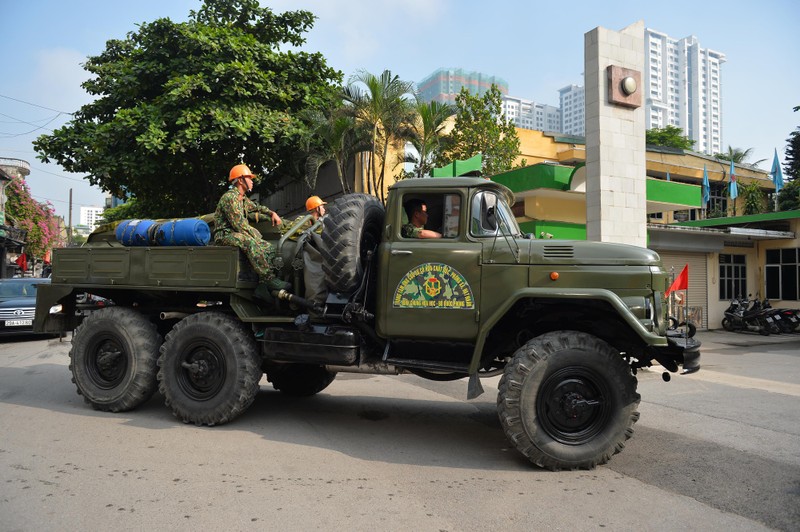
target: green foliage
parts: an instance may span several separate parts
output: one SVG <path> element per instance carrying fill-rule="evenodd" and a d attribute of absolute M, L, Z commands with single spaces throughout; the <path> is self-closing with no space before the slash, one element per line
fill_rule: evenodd
<path fill-rule="evenodd" d="M 370 150 L 372 146 L 370 139 L 370 131 L 357 122 L 353 116 L 345 112 L 345 108 L 331 106 L 322 110 L 312 110 L 304 114 L 304 119 L 308 125 L 309 129 L 306 145 L 307 157 L 305 167 L 306 183 L 310 190 L 314 190 L 320 168 L 326 163 L 335 162 L 342 192 L 347 193 L 352 192 L 346 179 L 348 169 L 357 153 Z"/>
<path fill-rule="evenodd" d="M 385 70 L 379 77 L 365 71 L 360 71 L 352 76 L 342 93 L 347 109 L 357 122 L 370 130 L 371 146 L 369 164 L 371 179 L 367 184 L 367 192 L 372 193 L 383 200 L 386 165 L 389 147 L 394 142 L 402 142 L 406 124 L 411 118 L 413 113 L 411 105 L 408 99 L 413 92 L 413 83 L 401 80 L 398 75 L 393 76 L 389 70 Z M 377 164 L 379 160 L 381 168 L 378 174 Z"/>
<path fill-rule="evenodd" d="M 37 258 L 44 258 L 47 252 L 56 247 L 62 246 L 61 237 L 58 230 L 58 224 L 52 206 L 49 202 L 45 204 L 39 203 L 32 198 L 27 184 L 23 179 L 15 177 L 7 185 L 5 191 L 7 197 L 6 208 L 6 216 L 14 221 L 12 225 L 16 228 L 27 231 L 26 243 L 24 247 L 25 252 Z"/>
<path fill-rule="evenodd" d="M 140 219 L 150 217 L 147 213 L 143 211 L 140 204 L 135 198 L 115 207 L 108 208 L 103 211 L 103 223 L 107 223 L 129 219 Z M 196 215 L 203 213 L 195 213 Z"/>
<path fill-rule="evenodd" d="M 788 139 L 786 139 L 787 145 L 785 153 L 784 174 L 784 178 L 788 181 L 797 181 L 800 176 L 800 126 L 796 130 L 791 133 Z"/>
<path fill-rule="evenodd" d="M 691 150 L 696 141 L 686 138 L 682 129 L 668 124 L 665 128 L 654 128 L 646 131 L 646 137 L 645 141 L 647 145 L 663 146 L 687 150 Z"/>
<path fill-rule="evenodd" d="M 753 148 L 744 149 L 734 148 L 729 145 L 726 153 L 718 153 L 714 155 L 715 158 L 721 160 L 732 161 L 737 164 L 751 164 L 755 166 L 766 160 L 765 158 L 752 163 L 748 163 L 747 160 L 751 156 Z"/>
<path fill-rule="evenodd" d="M 778 196 L 778 207 L 779 211 L 796 210 L 800 209 L 800 179 L 795 179 L 785 183 Z"/>
<path fill-rule="evenodd" d="M 765 212 L 765 207 L 766 195 L 756 182 L 752 182 L 745 185 L 740 184 L 738 189 L 739 191 L 739 196 L 744 200 L 744 215 L 759 214 Z"/>
<path fill-rule="evenodd" d="M 277 176 L 302 177 L 301 145 L 308 129 L 298 116 L 302 110 L 320 106 L 334 97 L 342 75 L 327 66 L 322 54 L 285 50 L 304 43 L 303 34 L 311 28 L 315 16 L 303 10 L 278 14 L 260 6 L 258 0 L 205 0 L 199 11 L 190 12 L 189 22 L 177 23 L 165 18 L 142 24 L 124 40 L 109 40 L 102 54 L 88 58 L 84 67 L 93 77 L 81 86 L 96 99 L 76 112 L 72 121 L 52 134 L 40 136 L 34 144 L 42 161 L 55 161 L 71 172 L 87 173 L 89 182 L 115 195 L 128 194 L 136 198 L 142 213 L 155 218 L 185 216 L 212 211 L 225 186 L 229 168 L 242 160 L 257 174 L 264 177 L 255 188 L 264 194 L 275 188 Z"/>
<path fill-rule="evenodd" d="M 413 171 L 409 173 L 403 171 L 403 177 L 419 177 L 430 176 L 434 165 L 434 160 L 440 159 L 442 155 L 444 133 L 447 123 L 447 119 L 455 114 L 455 108 L 451 105 L 435 101 L 425 102 L 417 100 L 415 107 L 415 116 L 408 126 L 406 136 L 418 154 L 408 154 L 401 158 L 401 163 L 414 163 Z"/>
<path fill-rule="evenodd" d="M 456 97 L 456 112 L 455 125 L 451 134 L 445 141 L 445 147 L 442 157 L 436 161 L 436 166 L 442 166 L 454 160 L 464 160 L 481 153 L 483 162 L 483 175 L 487 177 L 511 169 L 515 160 L 520 154 L 520 143 L 513 123 L 502 115 L 502 96 L 497 86 L 493 85 L 483 96 L 473 95 L 464 87 Z"/>

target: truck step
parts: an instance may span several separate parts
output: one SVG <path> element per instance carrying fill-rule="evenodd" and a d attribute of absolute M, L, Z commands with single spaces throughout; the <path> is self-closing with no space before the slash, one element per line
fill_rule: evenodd
<path fill-rule="evenodd" d="M 432 371 L 454 372 L 461 373 L 468 373 L 469 364 L 454 363 L 450 362 L 446 363 L 415 359 L 386 358 L 385 363 L 401 367 L 421 369 Z"/>

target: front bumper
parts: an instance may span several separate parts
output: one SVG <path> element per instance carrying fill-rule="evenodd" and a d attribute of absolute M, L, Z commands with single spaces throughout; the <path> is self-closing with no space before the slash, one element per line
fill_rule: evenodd
<path fill-rule="evenodd" d="M 649 346 L 648 351 L 649 355 L 670 372 L 677 372 L 680 370 L 682 374 L 688 374 L 696 372 L 700 369 L 700 350 L 701 342 L 691 337 L 684 336 L 675 332 L 670 331 L 667 335 L 668 346 Z"/>

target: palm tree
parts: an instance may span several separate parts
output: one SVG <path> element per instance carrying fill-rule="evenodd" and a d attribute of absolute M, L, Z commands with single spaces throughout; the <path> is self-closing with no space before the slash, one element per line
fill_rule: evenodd
<path fill-rule="evenodd" d="M 427 102 L 417 100 L 415 107 L 415 118 L 409 125 L 408 137 L 417 154 L 406 154 L 400 161 L 404 163 L 413 163 L 415 167 L 413 173 L 414 177 L 422 177 L 430 174 L 433 167 L 433 160 L 441 146 L 441 140 L 445 133 L 448 117 L 455 115 L 455 108 L 448 104 L 435 101 Z"/>
<path fill-rule="evenodd" d="M 306 183 L 312 190 L 315 186 L 319 170 L 322 165 L 330 161 L 335 161 L 338 176 L 343 194 L 352 192 L 346 179 L 348 167 L 357 153 L 370 149 L 368 134 L 363 128 L 357 126 L 355 118 L 344 113 L 342 107 L 311 111 L 306 114 L 305 121 L 310 124 L 310 136 L 307 141 L 306 148 L 308 154 L 305 167 Z"/>
<path fill-rule="evenodd" d="M 753 166 L 756 166 L 762 162 L 766 161 L 766 159 L 759 160 L 754 163 L 748 163 L 747 159 L 751 156 L 753 148 L 750 148 L 743 150 L 739 148 L 734 148 L 729 145 L 726 153 L 718 153 L 714 155 L 715 158 L 728 161 L 732 161 L 738 164 L 749 164 Z"/>
<path fill-rule="evenodd" d="M 360 71 L 353 75 L 343 90 L 343 97 L 352 114 L 358 122 L 368 125 L 371 130 L 371 151 L 369 157 L 369 167 L 371 171 L 371 182 L 367 185 L 383 200 L 383 186 L 389 144 L 395 140 L 403 122 L 407 117 L 409 105 L 407 98 L 413 93 L 413 83 L 400 80 L 398 76 L 393 76 L 389 70 L 385 70 L 379 77 L 365 71 Z M 376 165 L 378 152 L 383 154 L 379 180 Z"/>

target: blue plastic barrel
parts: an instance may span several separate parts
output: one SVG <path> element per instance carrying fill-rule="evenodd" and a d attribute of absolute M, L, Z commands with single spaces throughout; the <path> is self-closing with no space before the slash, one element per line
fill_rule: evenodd
<path fill-rule="evenodd" d="M 155 243 L 160 246 L 204 246 L 209 243 L 211 236 L 210 229 L 207 223 L 203 220 L 191 218 L 167 221 L 160 223 L 155 232 Z"/>
<path fill-rule="evenodd" d="M 126 246 L 148 246 L 154 244 L 153 231 L 156 224 L 153 220 L 139 219 L 123 220 L 117 227 L 115 233 L 117 240 Z"/>

